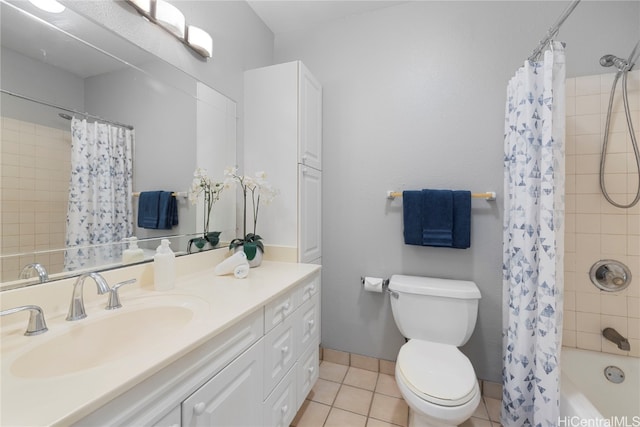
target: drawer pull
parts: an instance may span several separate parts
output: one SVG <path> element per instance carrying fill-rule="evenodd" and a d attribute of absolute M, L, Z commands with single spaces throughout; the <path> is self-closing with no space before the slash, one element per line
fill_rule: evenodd
<path fill-rule="evenodd" d="M 287 302 L 283 304 L 282 309 L 282 311 L 288 311 L 290 307 L 290 303 L 288 300 Z"/>
<path fill-rule="evenodd" d="M 195 405 L 194 406 L 193 410 L 196 415 L 198 416 L 203 414 L 206 408 L 206 407 L 204 402 L 200 402 Z"/>
<path fill-rule="evenodd" d="M 288 409 L 288 405 L 284 405 L 281 409 L 281 411 L 283 415 L 287 413 Z"/>
<path fill-rule="evenodd" d="M 289 349 L 289 347 L 288 346 L 284 346 L 284 348 L 283 346 L 281 350 L 284 354 L 288 353 Z"/>
<path fill-rule="evenodd" d="M 315 370 L 316 369 L 312 366 L 313 367 L 309 367 L 308 370 L 309 374 L 313 374 Z"/>
<path fill-rule="evenodd" d="M 308 321 L 309 329 L 311 329 L 312 328 L 314 324 L 314 320 L 313 319 Z"/>

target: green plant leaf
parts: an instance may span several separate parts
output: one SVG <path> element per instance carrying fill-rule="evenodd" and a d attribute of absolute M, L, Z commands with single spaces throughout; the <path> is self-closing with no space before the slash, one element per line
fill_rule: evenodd
<path fill-rule="evenodd" d="M 244 246 L 243 244 L 244 251 L 249 261 L 253 260 L 255 258 L 257 251 L 257 244 L 254 242 L 245 242 Z"/>

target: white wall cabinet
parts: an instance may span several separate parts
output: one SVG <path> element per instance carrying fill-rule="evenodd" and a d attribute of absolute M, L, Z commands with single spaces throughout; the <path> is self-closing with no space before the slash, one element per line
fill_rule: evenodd
<path fill-rule="evenodd" d="M 266 244 L 297 247 L 297 262 L 318 262 L 321 255 L 321 217 L 322 125 L 322 86 L 300 60 L 287 63 L 256 69 L 245 72 L 244 104 L 245 108 L 245 145 L 244 150 L 245 172 L 250 174 L 256 171 L 266 171 L 268 180 L 281 192 L 268 207 L 261 208 L 258 234 L 262 236 Z"/>
<path fill-rule="evenodd" d="M 213 426 L 289 426 L 317 378 L 319 369 L 320 273 L 309 277 L 297 286 L 273 300 L 204 344 L 118 397 L 80 421 L 75 425 L 128 425 L 162 427 Z"/>

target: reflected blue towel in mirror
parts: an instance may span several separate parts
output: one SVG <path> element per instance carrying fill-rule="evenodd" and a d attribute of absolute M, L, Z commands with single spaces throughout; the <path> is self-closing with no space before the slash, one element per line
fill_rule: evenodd
<path fill-rule="evenodd" d="M 150 229 L 169 229 L 178 224 L 178 219 L 177 202 L 171 191 L 147 191 L 140 193 L 138 204 L 138 227 Z"/>
<path fill-rule="evenodd" d="M 470 248 L 470 229 L 471 195 L 470 191 L 428 190 L 403 191 L 403 202 L 404 238 L 406 244 L 441 247 Z"/>

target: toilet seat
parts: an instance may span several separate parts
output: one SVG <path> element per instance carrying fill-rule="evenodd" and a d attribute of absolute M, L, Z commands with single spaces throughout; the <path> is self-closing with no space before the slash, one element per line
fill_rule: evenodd
<path fill-rule="evenodd" d="M 422 399 L 437 405 L 449 407 L 461 406 L 473 399 L 476 393 L 477 381 L 473 367 L 467 357 L 456 347 L 452 345 L 430 342 L 413 339 L 401 347 L 397 360 L 397 371 L 403 376 L 403 381 L 412 392 Z"/>

